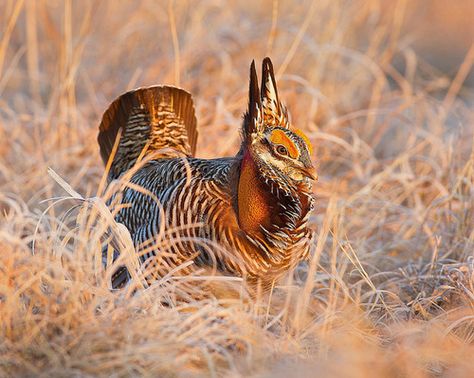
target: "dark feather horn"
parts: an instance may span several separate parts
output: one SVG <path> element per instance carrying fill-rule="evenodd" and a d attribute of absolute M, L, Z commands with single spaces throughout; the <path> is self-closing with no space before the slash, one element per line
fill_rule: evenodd
<path fill-rule="evenodd" d="M 249 94 L 249 113 L 252 118 L 257 116 L 256 112 L 257 108 L 261 106 L 260 94 L 259 93 L 258 80 L 255 65 L 254 59 L 251 64 L 250 71 Z"/>
<path fill-rule="evenodd" d="M 262 70 L 261 93 L 261 98 L 262 102 L 273 100 L 277 104 L 279 103 L 276 83 L 272 61 L 269 57 L 265 57 L 262 63 Z"/>
<path fill-rule="evenodd" d="M 255 67 L 255 61 L 253 60 L 250 67 L 249 95 L 249 99 L 248 108 L 244 121 L 244 136 L 249 137 L 253 133 L 258 130 L 255 130 L 256 124 L 256 120 L 258 116 L 258 111 L 261 107 L 260 91 L 259 91 L 257 74 Z"/>

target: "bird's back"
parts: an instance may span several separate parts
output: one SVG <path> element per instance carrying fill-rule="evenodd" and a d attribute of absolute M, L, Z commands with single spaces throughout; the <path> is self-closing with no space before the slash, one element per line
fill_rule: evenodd
<path fill-rule="evenodd" d="M 159 224 L 160 211 L 165 210 L 167 215 L 169 226 L 183 226 L 189 220 L 193 219 L 204 218 L 206 214 L 197 214 L 192 210 L 214 202 L 220 206 L 232 206 L 237 178 L 237 172 L 241 159 L 235 158 L 204 159 L 190 158 L 166 158 L 149 161 L 130 178 L 131 185 L 126 187 L 122 193 L 121 203 L 133 204 L 121 210 L 118 214 L 118 218 L 132 233 L 139 228 L 151 223 Z M 189 215 L 183 218 L 179 213 Z"/>

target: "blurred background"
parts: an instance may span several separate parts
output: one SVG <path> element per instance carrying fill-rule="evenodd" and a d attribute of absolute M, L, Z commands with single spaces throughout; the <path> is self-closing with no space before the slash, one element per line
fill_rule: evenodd
<path fill-rule="evenodd" d="M 94 134 L 102 113 L 109 103 L 124 91 L 140 86 L 164 83 L 182 86 L 194 95 L 201 132 L 199 155 L 206 157 L 233 154 L 238 143 L 237 131 L 246 102 L 248 68 L 252 59 L 260 60 L 267 55 L 272 57 L 278 74 L 280 88 L 293 116 L 294 123 L 303 129 L 312 127 L 333 130 L 339 125 L 368 118 L 366 126 L 383 112 L 375 108 L 395 106 L 401 98 L 413 100 L 421 90 L 436 100 L 446 99 L 448 118 L 453 116 L 453 98 L 460 98 L 471 107 L 473 76 L 474 1 L 470 0 L 330 1 L 264 1 L 255 3 L 247 1 L 78 1 L 6 0 L 1 2 L 0 89 L 0 116 L 3 121 L 23 124 L 36 148 L 45 149 L 43 157 L 57 162 L 59 151 L 54 143 L 83 142 L 92 149 L 79 166 L 95 166 L 97 158 Z M 34 123 L 46 124 L 58 132 L 54 140 L 42 140 Z M 9 134 L 22 132 L 5 127 L 0 130 L 3 134 L 3 150 L 8 149 Z M 369 114 L 349 115 L 364 109 L 372 109 Z M 222 137 L 222 143 L 206 143 Z"/>

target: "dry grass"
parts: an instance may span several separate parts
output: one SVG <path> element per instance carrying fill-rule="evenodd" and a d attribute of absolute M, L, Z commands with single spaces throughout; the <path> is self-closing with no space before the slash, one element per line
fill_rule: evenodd
<path fill-rule="evenodd" d="M 474 330 L 474 131 L 473 92 L 463 84 L 474 62 L 474 49 L 467 42 L 460 68 L 447 77 L 422 59 L 410 46 L 410 27 L 404 24 L 412 3 L 379 1 L 251 2 L 194 1 L 158 2 L 4 0 L 0 6 L 0 344 L 0 376 L 172 376 L 176 375 L 381 377 L 473 376 Z M 167 276 L 147 289 L 110 292 L 100 261 L 100 242 L 107 224 L 126 260 L 131 247 L 128 232 L 112 222 L 98 190 L 103 171 L 95 139 L 101 113 L 115 96 L 132 87 L 161 83 L 179 84 L 194 93 L 200 127 L 199 157 L 230 155 L 237 150 L 242 112 L 246 104 L 247 74 L 250 59 L 272 56 L 279 75 L 280 90 L 293 116 L 294 124 L 306 131 L 314 144 L 320 180 L 315 190 L 319 202 L 312 223 L 317 232 L 310 264 L 303 264 L 269 296 L 250 301 L 238 282 L 210 278 L 204 283 L 211 293 L 195 299 L 203 283 L 198 277 Z M 66 184 L 48 174 L 48 166 L 65 179 Z"/>

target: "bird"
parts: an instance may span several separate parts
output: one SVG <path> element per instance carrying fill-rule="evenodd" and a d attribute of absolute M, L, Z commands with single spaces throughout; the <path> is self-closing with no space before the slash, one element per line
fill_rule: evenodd
<path fill-rule="evenodd" d="M 250 65 L 248 105 L 243 117 L 240 148 L 234 156 L 204 159 L 195 156 L 198 135 L 197 122 L 191 94 L 181 88 L 165 85 L 139 88 L 125 93 L 112 102 L 104 114 L 99 127 L 98 142 L 103 163 L 108 167 L 108 182 L 127 180 L 121 192 L 108 201 L 120 205 L 114 219 L 125 226 L 130 233 L 140 266 L 154 272 L 152 280 L 158 277 L 180 264 L 189 263 L 184 271 L 205 267 L 226 276 L 242 277 L 249 284 L 267 290 L 301 261 L 307 259 L 314 231 L 309 227 L 309 218 L 314 208 L 313 182 L 318 178 L 312 159 L 312 145 L 307 136 L 292 125 L 288 110 L 280 100 L 271 59 L 267 56 L 263 59 L 260 88 L 254 61 Z M 112 275 L 112 288 L 123 288 L 130 280 L 130 274 L 123 265 Z M 161 251 L 157 236 L 164 233 L 171 239 L 165 253 Z"/>

